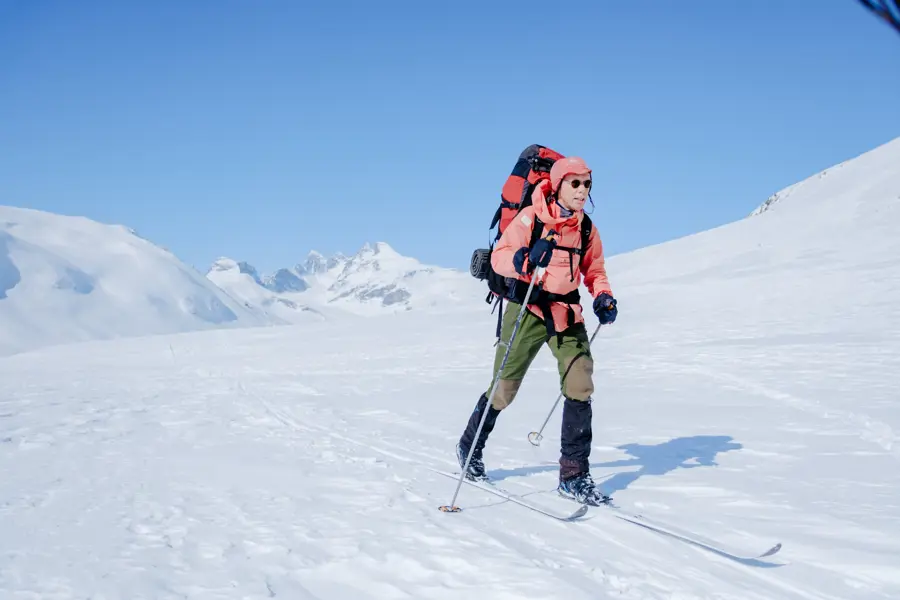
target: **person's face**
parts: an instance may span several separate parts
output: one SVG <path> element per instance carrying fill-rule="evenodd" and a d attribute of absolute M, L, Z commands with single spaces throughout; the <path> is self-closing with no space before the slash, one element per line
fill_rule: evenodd
<path fill-rule="evenodd" d="M 560 184 L 559 194 L 559 201 L 561 205 L 570 210 L 576 211 L 583 210 L 592 182 L 591 177 L 588 173 L 587 175 L 567 175 Z"/>

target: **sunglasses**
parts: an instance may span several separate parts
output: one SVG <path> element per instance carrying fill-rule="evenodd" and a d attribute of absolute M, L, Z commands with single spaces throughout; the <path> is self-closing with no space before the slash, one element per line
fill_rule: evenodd
<path fill-rule="evenodd" d="M 571 186 L 573 189 L 577 189 L 579 187 L 583 184 L 586 189 L 590 189 L 592 185 L 592 180 L 586 180 L 583 181 L 576 179 L 570 181 Z"/>

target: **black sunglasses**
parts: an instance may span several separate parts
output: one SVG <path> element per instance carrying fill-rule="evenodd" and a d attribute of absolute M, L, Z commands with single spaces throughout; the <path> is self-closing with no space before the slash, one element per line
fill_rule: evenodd
<path fill-rule="evenodd" d="M 586 189 L 590 189 L 592 185 L 592 180 L 585 180 L 583 181 L 575 179 L 570 181 L 571 187 L 576 190 L 582 183 Z"/>

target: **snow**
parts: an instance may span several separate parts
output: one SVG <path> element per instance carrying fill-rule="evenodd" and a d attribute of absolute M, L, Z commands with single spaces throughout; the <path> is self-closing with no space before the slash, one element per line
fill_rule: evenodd
<path fill-rule="evenodd" d="M 357 253 L 349 257 L 339 253 L 329 258 L 312 250 L 304 262 L 290 269 L 281 269 L 271 276 L 259 277 L 253 266 L 227 258 L 219 259 L 209 270 L 208 277 L 218 286 L 254 309 L 274 314 L 289 322 L 298 322 L 297 318 L 282 306 L 300 306 L 309 311 L 339 319 L 349 315 L 369 317 L 414 310 L 425 310 L 433 313 L 471 310 L 481 305 L 486 293 L 483 283 L 458 270 L 425 265 L 413 258 L 402 255 L 385 242 L 365 243 Z M 276 276 L 294 283 L 294 288 L 275 285 Z M 273 311 L 272 305 L 282 305 L 281 310 Z"/>
<path fill-rule="evenodd" d="M 265 286 L 254 268 L 246 263 L 235 261 L 225 256 L 213 263 L 206 276 L 210 281 L 246 306 L 264 314 L 273 322 L 279 324 L 294 324 L 326 321 L 326 314 L 302 301 L 296 293 L 280 293 Z"/>
<path fill-rule="evenodd" d="M 0 355 L 32 350 L 53 344 L 229 327 L 299 324 L 341 320 L 413 310 L 427 310 L 433 313 L 466 311 L 481 305 L 482 285 L 464 272 L 424 265 L 398 253 L 385 243 L 367 244 L 353 257 L 337 254 L 329 258 L 312 251 L 303 264 L 262 277 L 251 264 L 222 257 L 212 265 L 206 277 L 180 261 L 176 256 L 122 226 L 105 224 L 83 218 L 0 205 Z"/>
<path fill-rule="evenodd" d="M 383 241 L 373 245 L 365 244 L 357 254 L 343 261 L 325 289 L 324 300 L 343 309 L 360 314 L 381 314 L 385 310 L 394 311 L 420 309 L 437 310 L 452 310 L 461 307 L 468 309 L 478 306 L 477 301 L 482 300 L 486 293 L 483 283 L 462 272 L 456 270 L 423 265 L 413 258 L 402 256 Z"/>
<path fill-rule="evenodd" d="M 0 206 L 0 355 L 41 347 L 45 345 L 92 339 L 167 333 L 222 327 L 263 325 L 269 322 L 259 311 L 242 305 L 213 285 L 200 273 L 186 266 L 170 253 L 120 226 L 103 224 L 80 217 L 63 216 L 40 211 Z"/>
<path fill-rule="evenodd" d="M 759 552 L 778 540 L 784 548 L 772 558 L 737 561 L 614 518 L 606 509 L 592 509 L 582 522 L 560 523 L 467 485 L 460 490 L 456 515 L 437 510 L 451 499 L 456 482 L 434 471 L 456 469 L 453 447 L 477 398 L 489 383 L 495 319 L 486 305 L 449 314 L 414 310 L 363 319 L 339 319 L 282 327 L 223 329 L 57 346 L 0 358 L 0 597 L 33 598 L 568 599 L 735 599 L 874 600 L 900 598 L 900 416 L 896 390 L 900 388 L 900 266 L 895 232 L 900 224 L 900 139 L 809 180 L 753 216 L 720 228 L 608 260 L 610 279 L 620 303 L 619 321 L 596 336 L 592 473 L 620 505 L 711 539 Z M 538 356 L 514 404 L 501 415 L 485 454 L 487 469 L 500 486 L 551 510 L 573 510 L 573 504 L 554 496 L 561 412 L 554 412 L 539 448 L 528 444 L 527 433 L 540 427 L 558 392 L 556 366 L 546 350 Z"/>
<path fill-rule="evenodd" d="M 306 290 L 309 286 L 294 269 L 282 268 L 270 276 L 267 276 L 262 282 L 265 287 L 271 290 L 279 293 L 288 292 L 301 292 Z"/>

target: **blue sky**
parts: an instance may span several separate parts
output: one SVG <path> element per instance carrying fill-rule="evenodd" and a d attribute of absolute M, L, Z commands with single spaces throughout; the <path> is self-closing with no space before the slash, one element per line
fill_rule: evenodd
<path fill-rule="evenodd" d="M 484 245 L 502 185 L 522 147 L 537 142 L 586 159 L 595 170 L 595 219 L 610 255 L 739 220 L 775 191 L 900 135 L 900 37 L 852 0 L 785 0 L 661 2 L 340 2 L 161 0 L 151 2 L 0 0 L 0 203 L 126 224 L 203 271 L 219 255 L 247 261 L 265 272 L 300 261 L 309 250 L 355 252 L 365 241 L 384 241 L 424 262 L 465 269 L 473 248 Z"/>

